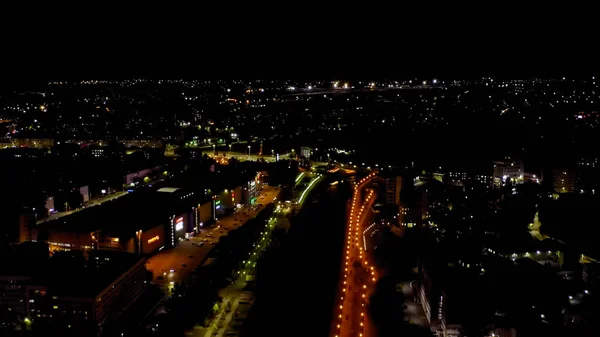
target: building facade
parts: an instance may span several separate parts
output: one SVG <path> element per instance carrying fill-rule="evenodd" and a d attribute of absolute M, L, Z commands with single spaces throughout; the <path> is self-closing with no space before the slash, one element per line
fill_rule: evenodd
<path fill-rule="evenodd" d="M 242 190 L 242 200 L 244 205 L 253 205 L 257 200 L 259 194 L 258 185 L 256 181 L 257 180 L 251 180 L 243 185 Z"/>
<path fill-rule="evenodd" d="M 517 161 L 511 160 L 508 158 L 503 161 L 494 161 L 494 180 L 496 185 L 501 185 L 509 181 L 514 184 L 523 183 L 525 174 L 524 169 L 524 161 Z"/>
<path fill-rule="evenodd" d="M 146 259 L 134 254 L 117 253 L 89 255 L 86 259 L 74 259 L 69 256 L 61 256 L 61 263 L 54 262 L 55 257 L 35 264 L 40 268 L 36 271 L 8 268 L 0 271 L 0 316 L 5 323 L 23 324 L 34 329 L 42 329 L 48 335 L 61 335 L 61 331 L 69 331 L 81 336 L 99 336 L 107 325 L 128 309 L 142 294 L 146 286 Z M 76 272 L 72 275 L 63 272 L 71 267 L 77 271 L 85 270 L 85 272 Z"/>
<path fill-rule="evenodd" d="M 310 159 L 311 156 L 313 152 L 313 149 L 309 147 L 301 147 L 301 149 L 300 154 L 305 158 Z"/>
<path fill-rule="evenodd" d="M 397 176 L 393 177 L 385 178 L 385 196 L 386 204 L 390 205 L 394 205 L 401 206 L 401 199 L 400 199 L 403 180 L 401 176 Z"/>
<path fill-rule="evenodd" d="M 576 173 L 572 170 L 568 169 L 563 169 L 559 168 L 553 170 L 553 188 L 556 193 L 573 193 L 575 190 L 577 179 Z"/>

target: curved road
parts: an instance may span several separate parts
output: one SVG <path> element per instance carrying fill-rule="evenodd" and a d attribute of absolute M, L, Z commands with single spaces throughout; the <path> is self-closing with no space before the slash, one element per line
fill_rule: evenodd
<path fill-rule="evenodd" d="M 374 335 L 374 330 L 367 316 L 367 300 L 375 279 L 373 268 L 367 262 L 366 255 L 363 251 L 362 232 L 369 222 L 370 218 L 370 210 L 375 198 L 374 191 L 366 187 L 375 176 L 375 172 L 359 181 L 355 188 L 348 215 L 348 224 L 346 232 L 346 243 L 344 249 L 344 262 L 339 293 L 340 297 L 334 312 L 333 332 L 331 335 L 337 337 L 365 337 Z"/>

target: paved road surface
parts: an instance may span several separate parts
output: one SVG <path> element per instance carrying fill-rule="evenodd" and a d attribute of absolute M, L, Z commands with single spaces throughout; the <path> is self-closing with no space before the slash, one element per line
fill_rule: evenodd
<path fill-rule="evenodd" d="M 264 238 L 258 242 L 248 258 L 244 267 L 239 273 L 238 277 L 233 284 L 219 291 L 219 295 L 223 299 L 219 306 L 220 310 L 207 326 L 195 326 L 192 330 L 187 332 L 186 335 L 197 337 L 213 337 L 236 336 L 240 331 L 243 324 L 243 320 L 236 320 L 236 318 L 245 317 L 251 306 L 254 300 L 254 294 L 251 292 L 243 291 L 246 285 L 245 278 L 248 275 L 254 275 L 256 270 L 256 263 L 264 249 L 267 249 L 270 243 L 270 238 L 272 230 L 277 227 L 281 215 L 289 213 L 291 209 L 292 205 L 289 204 L 285 205 L 278 205 L 263 234 Z M 307 186 L 304 192 L 309 193 L 312 187 Z M 321 178 L 317 174 L 314 178 Z M 243 295 L 247 296 L 242 301 Z M 251 299 L 247 298 L 250 295 Z"/>
<path fill-rule="evenodd" d="M 251 292 L 246 292 L 246 297 L 242 299 L 243 290 L 246 285 L 245 277 L 249 275 L 254 275 L 256 271 L 255 266 L 261 254 L 270 244 L 270 237 L 273 229 L 276 228 L 277 217 L 273 215 L 270 219 L 268 224 L 262 233 L 263 238 L 257 242 L 249 256 L 242 270 L 238 271 L 238 276 L 233 284 L 219 291 L 219 295 L 223 298 L 219 306 L 219 311 L 217 314 L 206 327 L 202 326 L 196 326 L 186 335 L 201 337 L 222 337 L 229 331 L 230 333 L 239 332 L 239 326 L 235 327 L 234 325 L 241 325 L 242 321 L 235 324 L 231 324 L 242 310 L 237 309 L 243 302 L 245 306 L 249 307 L 254 300 L 254 294 Z"/>
<path fill-rule="evenodd" d="M 147 269 L 153 272 L 153 282 L 160 285 L 168 286 L 170 281 L 176 283 L 187 280 L 193 270 L 197 268 L 214 246 L 210 243 L 217 242 L 221 236 L 227 235 L 228 232 L 243 225 L 250 219 L 256 216 L 264 207 L 255 210 L 245 207 L 229 216 L 220 219 L 214 224 L 201 230 L 201 233 L 187 241 L 182 241 L 173 249 L 164 250 L 149 258 L 147 264 Z M 274 201 L 279 191 L 279 187 L 264 186 L 257 201 L 256 205 L 265 205 Z M 171 268 L 175 269 L 175 273 L 170 273 Z M 181 266 L 182 262 L 187 265 L 185 267 Z M 197 245 L 202 241 L 202 246 Z"/>
<path fill-rule="evenodd" d="M 410 282 L 402 282 L 402 288 L 403 294 L 405 298 L 405 304 L 407 308 L 404 311 L 405 316 L 410 323 L 426 328 L 430 327 L 422 307 L 419 303 L 415 302 L 412 289 Z"/>
<path fill-rule="evenodd" d="M 366 307 L 370 289 L 374 283 L 370 280 L 371 274 L 371 268 L 366 260 L 366 256 L 363 251 L 362 233 L 370 221 L 370 210 L 375 198 L 373 191 L 365 188 L 375 174 L 372 174 L 358 182 L 350 206 L 346 236 L 344 263 L 340 288 L 340 300 L 334 316 L 333 336 L 344 337 L 353 337 L 372 336 L 374 331 L 368 318 Z"/>

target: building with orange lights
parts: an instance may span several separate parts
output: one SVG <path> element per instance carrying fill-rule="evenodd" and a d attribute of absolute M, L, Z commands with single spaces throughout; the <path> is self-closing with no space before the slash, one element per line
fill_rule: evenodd
<path fill-rule="evenodd" d="M 52 251 L 67 250 L 108 250 L 144 254 L 151 254 L 161 249 L 173 247 L 179 242 L 194 234 L 198 221 L 197 217 L 198 211 L 197 201 L 193 198 L 196 193 L 183 189 L 165 187 L 153 192 L 138 192 L 130 194 L 104 204 L 86 209 L 60 218 L 47 221 L 39 224 L 31 223 L 25 220 L 21 221 L 20 230 L 20 242 L 37 241 L 48 243 Z"/>

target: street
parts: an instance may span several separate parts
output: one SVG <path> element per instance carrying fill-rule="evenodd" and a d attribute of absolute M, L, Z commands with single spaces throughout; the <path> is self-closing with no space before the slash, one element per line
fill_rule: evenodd
<path fill-rule="evenodd" d="M 238 276 L 232 284 L 225 288 L 220 290 L 219 294 L 222 299 L 219 305 L 219 311 L 207 326 L 196 326 L 185 335 L 199 337 L 210 337 L 235 336 L 239 335 L 242 326 L 247 315 L 255 300 L 253 291 L 244 290 L 247 284 L 247 278 L 252 278 L 255 276 L 256 264 L 263 251 L 269 247 L 271 234 L 274 229 L 278 227 L 278 222 L 282 220 L 282 215 L 288 214 L 293 206 L 291 203 L 287 203 L 278 205 L 268 223 L 265 229 L 261 234 L 262 238 L 257 243 L 253 250 L 245 261 L 242 269 L 238 271 Z M 302 194 L 303 196 L 308 195 L 321 178 L 321 175 L 316 175 L 312 177 L 311 181 L 305 188 Z M 302 207 L 303 203 L 300 199 L 295 205 L 297 209 Z"/>
<path fill-rule="evenodd" d="M 276 226 L 276 213 L 269 220 L 269 222 L 262 233 L 262 237 L 251 252 L 242 269 L 238 271 L 238 276 L 232 284 L 218 292 L 222 299 L 219 306 L 220 310 L 206 327 L 199 326 L 195 326 L 190 335 L 201 337 L 221 337 L 225 335 L 232 336 L 238 335 L 243 321 L 242 317 L 246 316 L 254 300 L 254 293 L 250 291 L 243 291 L 246 284 L 246 277 L 254 277 L 256 263 L 263 251 L 268 248 L 272 231 Z M 231 324 L 234 319 L 236 324 Z"/>
<path fill-rule="evenodd" d="M 182 241 L 173 249 L 164 250 L 149 258 L 147 262 L 147 270 L 153 272 L 153 283 L 167 287 L 170 282 L 178 283 L 187 280 L 193 270 L 197 268 L 217 242 L 221 236 L 227 235 L 228 232 L 243 225 L 250 219 L 256 216 L 264 207 L 256 209 L 245 206 L 233 214 L 217 220 L 214 224 L 206 228 L 201 229 L 200 233 L 186 241 Z M 275 201 L 280 189 L 277 187 L 266 186 L 266 184 L 261 191 L 258 199 L 256 205 L 266 205 Z M 172 273 L 169 271 L 172 267 L 176 271 Z M 186 264 L 185 268 L 182 264 Z"/>
<path fill-rule="evenodd" d="M 153 273 L 152 283 L 159 285 L 167 296 L 162 299 L 161 302 L 167 299 L 174 284 L 187 280 L 195 269 L 199 267 L 209 253 L 216 244 L 221 236 L 227 235 L 228 232 L 243 225 L 250 219 L 256 216 L 264 207 L 255 209 L 251 207 L 245 206 L 230 216 L 219 219 L 212 225 L 205 228 L 197 235 L 179 243 L 175 248 L 161 251 L 155 255 L 148 258 L 146 266 L 147 270 Z M 264 206 L 275 201 L 280 189 L 279 187 L 264 186 L 260 193 L 256 206 L 260 205 Z M 164 312 L 164 308 L 159 302 L 148 315 L 157 315 Z"/>
<path fill-rule="evenodd" d="M 375 282 L 375 273 L 371 264 L 367 261 L 365 252 L 363 252 L 362 232 L 370 221 L 370 209 L 375 199 L 374 190 L 364 188 L 376 174 L 372 173 L 360 180 L 355 187 L 348 216 L 348 224 L 346 232 L 346 241 L 344 258 L 343 273 L 340 286 L 340 299 L 334 313 L 333 336 L 353 337 L 374 336 L 374 330 L 367 314 L 367 302 L 372 286 Z"/>

